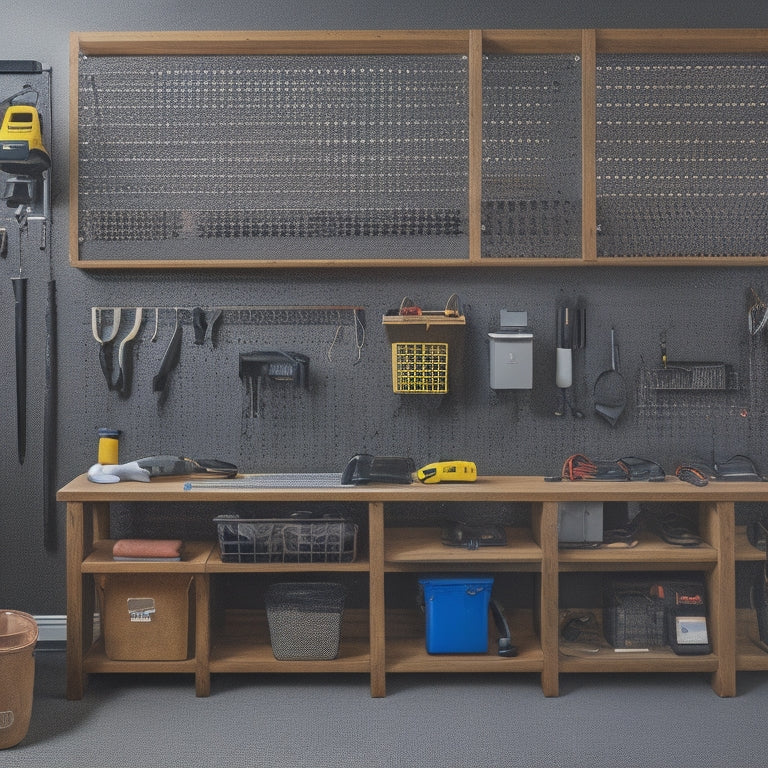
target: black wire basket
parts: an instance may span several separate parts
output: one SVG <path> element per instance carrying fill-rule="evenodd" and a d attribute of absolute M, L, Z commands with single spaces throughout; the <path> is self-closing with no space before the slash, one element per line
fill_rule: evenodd
<path fill-rule="evenodd" d="M 222 562 L 259 563 L 337 563 L 353 562 L 356 558 L 358 528 L 356 524 L 342 518 L 297 519 L 285 518 L 257 519 L 242 519 L 230 516 L 220 516 L 213 519 L 217 526 Z"/>

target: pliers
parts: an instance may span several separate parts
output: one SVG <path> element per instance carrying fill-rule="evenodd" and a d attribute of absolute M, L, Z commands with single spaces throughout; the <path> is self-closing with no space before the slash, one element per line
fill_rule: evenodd
<path fill-rule="evenodd" d="M 100 346 L 99 355 L 99 362 L 109 390 L 113 390 L 112 377 L 113 368 L 112 359 L 112 346 L 118 333 L 121 320 L 121 308 L 113 308 L 112 311 L 113 316 L 111 330 L 108 335 L 102 337 L 100 328 L 102 308 L 98 307 L 92 307 L 92 315 L 91 320 L 92 334 L 94 338 Z"/>
<path fill-rule="evenodd" d="M 100 329 L 102 308 L 92 307 L 92 333 L 94 338 L 100 345 L 99 359 L 101 368 L 110 391 L 117 391 L 122 397 L 127 397 L 130 392 L 130 374 L 126 352 L 128 346 L 136 337 L 140 329 L 143 318 L 143 308 L 137 307 L 135 311 L 133 327 L 121 341 L 118 350 L 118 369 L 116 379 L 114 375 L 113 356 L 112 348 L 119 331 L 122 314 L 122 308 L 112 308 L 113 317 L 111 330 L 108 335 L 102 337 Z"/>

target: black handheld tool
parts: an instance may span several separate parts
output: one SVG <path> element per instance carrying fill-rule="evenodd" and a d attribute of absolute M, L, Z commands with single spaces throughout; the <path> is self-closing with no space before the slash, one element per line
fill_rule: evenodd
<path fill-rule="evenodd" d="M 183 332 L 177 310 L 176 321 L 173 334 L 168 346 L 164 354 L 158 374 L 153 377 L 152 386 L 153 392 L 163 393 L 166 388 L 170 374 L 179 363 Z"/>
<path fill-rule="evenodd" d="M 29 209 L 20 204 L 15 211 L 19 234 L 19 277 L 11 278 L 15 302 L 15 352 L 16 374 L 17 446 L 18 459 L 20 464 L 24 462 L 26 450 L 26 373 L 27 351 L 26 324 L 27 289 L 27 279 L 22 276 L 22 261 L 23 241 L 28 232 L 28 219 Z"/>
<path fill-rule="evenodd" d="M 46 171 L 43 178 L 43 217 L 40 246 L 41 251 L 48 249 L 48 260 L 49 278 L 47 287 L 45 363 L 45 387 L 43 449 L 43 539 L 46 550 L 55 551 L 58 543 L 57 536 L 56 480 L 57 468 L 56 452 L 57 436 L 57 369 L 58 347 L 56 284 L 53 266 L 53 260 L 48 243 L 50 212 L 50 171 Z"/>
<path fill-rule="evenodd" d="M 44 545 L 48 551 L 55 551 L 57 542 L 56 519 L 56 468 L 55 451 L 57 431 L 56 427 L 57 421 L 57 360 L 56 287 L 55 281 L 52 276 L 48 283 L 48 291 L 46 323 L 45 372 L 44 435 L 43 449 L 44 453 L 43 493 L 44 501 Z"/>
<path fill-rule="evenodd" d="M 11 278 L 15 301 L 15 342 L 17 433 L 17 450 L 19 463 L 23 465 L 26 449 L 26 344 L 26 327 L 27 279 L 22 276 Z"/>
<path fill-rule="evenodd" d="M 109 390 L 113 390 L 113 376 L 112 347 L 118 333 L 122 317 L 122 309 L 118 307 L 113 308 L 111 329 L 102 335 L 102 308 L 92 307 L 91 322 L 93 337 L 99 345 L 99 363 Z"/>
<path fill-rule="evenodd" d="M 194 335 L 194 344 L 201 345 L 204 343 L 208 326 L 208 323 L 203 309 L 199 307 L 195 307 L 192 311 L 192 315 Z"/>

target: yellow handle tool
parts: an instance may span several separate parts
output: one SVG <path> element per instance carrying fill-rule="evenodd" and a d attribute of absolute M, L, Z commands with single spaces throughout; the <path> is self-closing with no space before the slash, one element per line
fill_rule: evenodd
<path fill-rule="evenodd" d="M 429 464 L 417 470 L 417 476 L 420 481 L 424 483 L 455 482 L 474 482 L 477 478 L 477 469 L 475 463 L 470 461 L 444 461 Z"/>

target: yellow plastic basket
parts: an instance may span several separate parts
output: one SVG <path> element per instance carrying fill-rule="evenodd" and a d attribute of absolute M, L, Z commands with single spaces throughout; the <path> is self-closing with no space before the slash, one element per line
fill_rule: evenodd
<path fill-rule="evenodd" d="M 392 371 L 393 389 L 395 393 L 412 394 L 439 394 L 448 392 L 448 343 L 392 343 Z"/>

